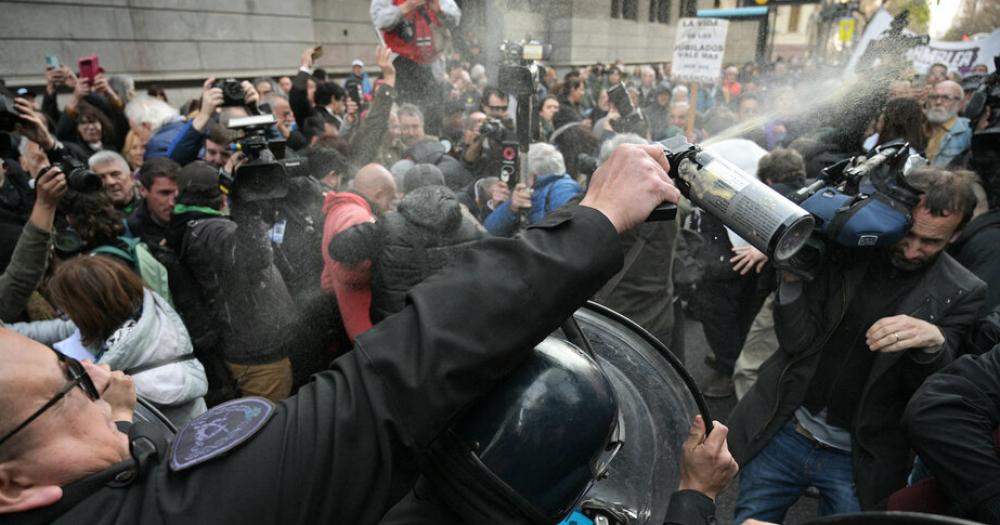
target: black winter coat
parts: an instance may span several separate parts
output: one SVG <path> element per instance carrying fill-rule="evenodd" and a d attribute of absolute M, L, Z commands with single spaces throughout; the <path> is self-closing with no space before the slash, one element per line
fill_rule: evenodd
<path fill-rule="evenodd" d="M 286 340 L 289 328 L 295 320 L 295 306 L 280 273 L 274 264 L 272 248 L 264 224 L 256 216 L 238 217 L 238 221 L 225 217 L 186 213 L 172 217 L 172 230 L 180 229 L 179 235 L 172 232 L 171 239 L 182 239 L 173 246 L 200 286 L 218 325 L 221 342 L 221 353 L 226 361 L 238 364 L 262 364 L 276 361 L 287 356 Z"/>
<path fill-rule="evenodd" d="M 1000 454 L 998 454 L 997 429 L 1000 424 L 1000 345 L 980 356 L 963 356 L 941 371 L 928 378 L 912 398 L 906 409 L 903 422 L 912 445 L 949 498 L 957 514 L 984 523 L 1000 523 Z"/>
<path fill-rule="evenodd" d="M 955 356 L 964 332 L 970 327 L 983 301 L 985 290 L 984 283 L 943 252 L 912 290 L 906 294 L 894 312 L 886 312 L 885 316 L 904 314 L 935 324 L 942 332 L 946 341 L 940 351 L 930 354 L 914 351 L 878 353 L 864 387 L 852 430 L 852 458 L 857 495 L 863 510 L 877 508 L 894 491 L 903 487 L 911 467 L 908 444 L 900 422 L 904 407 L 912 394 L 927 376 L 948 364 Z M 780 348 L 761 368 L 759 378 L 754 386 L 733 410 L 729 420 L 729 447 L 740 465 L 744 465 L 763 449 L 802 404 L 821 357 L 821 350 L 843 318 L 847 306 L 858 292 L 870 259 L 842 257 L 829 262 L 829 266 L 804 287 L 801 296 L 786 304 L 775 303 L 775 328 Z"/>
<path fill-rule="evenodd" d="M 466 213 L 452 191 L 442 186 L 425 186 L 412 191 L 399 203 L 398 210 L 381 216 L 377 222 L 358 225 L 337 236 L 331 244 L 331 255 L 333 259 L 350 264 L 367 259 L 372 259 L 372 297 L 371 316 L 374 324 L 403 309 L 406 303 L 406 294 L 413 287 L 431 275 L 452 264 L 463 253 L 488 234 Z"/>

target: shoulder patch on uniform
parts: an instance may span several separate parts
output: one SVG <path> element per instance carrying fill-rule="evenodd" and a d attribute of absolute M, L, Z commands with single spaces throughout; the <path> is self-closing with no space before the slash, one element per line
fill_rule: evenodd
<path fill-rule="evenodd" d="M 246 397 L 226 402 L 215 407 L 192 420 L 178 431 L 171 446 L 170 468 L 175 471 L 183 470 L 215 458 L 239 446 L 253 436 L 264 426 L 274 413 L 275 405 L 267 399 L 256 397 Z"/>

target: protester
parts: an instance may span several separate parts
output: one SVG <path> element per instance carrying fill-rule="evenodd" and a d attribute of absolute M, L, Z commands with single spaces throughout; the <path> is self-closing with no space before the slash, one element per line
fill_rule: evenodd
<path fill-rule="evenodd" d="M 207 410 L 203 398 L 208 386 L 203 367 L 193 354 L 190 339 L 181 319 L 165 300 L 144 286 L 140 278 L 114 258 L 97 257 L 77 257 L 60 265 L 49 285 L 55 305 L 62 309 L 78 328 L 83 351 L 98 364 L 106 364 L 133 377 L 137 393 L 150 401 L 176 425 L 180 426 Z"/>
<path fill-rule="evenodd" d="M 443 174 L 435 165 L 417 164 L 406 173 L 403 190 L 404 196 L 394 211 L 390 211 L 380 216 L 377 222 L 363 223 L 333 238 L 329 247 L 331 258 L 343 265 L 354 265 L 371 260 L 372 322 L 376 323 L 403 309 L 407 292 L 426 278 L 451 265 L 484 236 L 485 232 L 475 219 L 466 213 L 452 191 L 445 187 Z"/>
<path fill-rule="evenodd" d="M 926 112 L 927 119 L 931 125 L 931 131 L 926 150 L 928 160 L 935 166 L 945 167 L 950 165 L 952 161 L 960 157 L 970 147 L 972 131 L 967 118 L 957 116 L 963 97 L 961 86 L 955 82 L 944 80 L 935 84 L 933 94 L 929 96 L 930 106 Z"/>
<path fill-rule="evenodd" d="M 529 224 L 537 222 L 552 211 L 564 205 L 582 192 L 581 186 L 567 174 L 562 154 L 554 146 L 544 143 L 535 143 L 530 146 L 528 153 L 528 172 L 524 182 L 518 183 L 513 190 L 510 199 L 496 208 L 484 222 L 486 228 L 492 235 L 510 236 L 517 232 L 520 226 L 520 213 L 526 213 Z"/>

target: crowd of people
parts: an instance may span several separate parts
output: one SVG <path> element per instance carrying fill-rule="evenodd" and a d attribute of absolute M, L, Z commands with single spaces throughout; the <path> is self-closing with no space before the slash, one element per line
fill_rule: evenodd
<path fill-rule="evenodd" d="M 704 326 L 714 376 L 701 386 L 705 397 L 739 397 L 737 406 L 710 443 L 696 437 L 705 424 L 696 422 L 691 450 L 711 444 L 710 457 L 684 457 L 689 472 L 702 468 L 711 482 L 682 484 L 681 490 L 714 497 L 736 473 L 728 451 L 741 467 L 736 519 L 779 522 L 804 490 L 818 490 L 821 515 L 885 508 L 954 514 L 993 523 L 1000 521 L 1000 443 L 993 440 L 1000 423 L 1000 279 L 1000 154 L 993 131 L 1000 100 L 972 115 L 966 106 L 988 78 L 983 65 L 963 75 L 937 63 L 924 75 L 902 68 L 871 92 L 871 106 L 845 106 L 852 118 L 816 116 L 799 87 L 816 69 L 798 59 L 725 66 L 718 83 L 695 86 L 671 79 L 671 63 L 540 69 L 532 106 L 526 171 L 509 180 L 507 148 L 518 141 L 513 98 L 488 80 L 477 43 L 444 53 L 437 33 L 462 16 L 451 0 L 373 1 L 372 18 L 387 43 L 376 51 L 377 77 L 357 59 L 341 80 L 316 67 L 316 48 L 308 47 L 284 78 L 205 79 L 200 96 L 174 107 L 160 88 L 140 94 L 127 74 L 83 76 L 67 67 L 47 68 L 45 90 L 0 88 L 11 113 L 0 180 L 0 342 L 7 364 L 0 376 L 0 512 L 38 511 L 60 500 L 54 489 L 115 464 L 122 437 L 94 431 L 66 443 L 108 452 L 65 474 L 31 476 L 32 421 L 79 385 L 87 396 L 108 401 L 112 422 L 130 420 L 137 393 L 179 428 L 226 400 L 258 396 L 302 412 L 272 421 L 266 457 L 288 453 L 290 470 L 314 460 L 282 436 L 300 424 L 357 444 L 365 427 L 380 437 L 360 447 L 369 454 L 415 453 L 461 408 L 513 366 L 513 359 L 489 359 L 485 347 L 521 348 L 580 304 L 552 293 L 593 299 L 631 318 L 684 359 L 683 321 L 694 317 Z M 665 159 L 651 143 L 679 136 L 696 145 L 721 137 L 739 139 L 754 159 L 745 171 L 788 197 L 837 162 L 901 143 L 927 162 L 905 178 L 921 195 L 902 240 L 883 248 L 834 248 L 808 279 L 776 265 L 717 218 L 681 199 L 679 221 L 641 223 L 639 211 L 622 212 L 645 186 L 616 173 L 654 165 L 665 176 Z M 413 464 L 402 465 L 399 486 L 379 486 L 365 465 L 343 465 L 340 474 L 371 482 L 354 486 L 346 511 L 323 507 L 322 516 L 376 519 L 413 484 Z M 599 227 L 587 207 L 597 207 L 620 234 L 621 267 L 609 272 L 614 254 L 580 256 L 580 235 Z M 443 380 L 421 360 L 447 359 L 476 337 L 484 352 L 455 368 L 452 390 L 420 384 Z M 52 378 L 24 383 L 55 359 L 71 384 L 19 426 L 27 398 L 51 396 Z M 694 495 L 675 507 L 702 517 L 714 511 Z M 303 423 L 338 387 L 344 389 L 321 421 Z M 555 312 L 538 319 L 506 314 L 526 304 Z M 519 262 L 564 275 L 510 276 Z M 520 252 L 507 242 L 554 250 L 552 258 Z M 624 87 L 632 108 L 618 107 L 607 93 Z M 257 115 L 273 116 L 255 132 L 240 119 Z M 22 336 L 56 349 L 56 358 L 27 345 Z M 583 244 L 604 252 L 607 230 Z M 215 473 L 197 479 L 202 486 L 229 483 Z M 376 392 L 375 377 L 385 378 L 392 395 Z M 413 429 L 394 433 L 404 419 Z M 473 365 L 498 365 L 472 374 Z"/>

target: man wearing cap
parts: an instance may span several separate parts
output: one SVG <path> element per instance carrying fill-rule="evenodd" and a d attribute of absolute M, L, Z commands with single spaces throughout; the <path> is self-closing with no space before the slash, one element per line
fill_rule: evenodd
<path fill-rule="evenodd" d="M 279 271 L 274 264 L 270 238 L 259 205 L 234 199 L 230 216 L 225 215 L 226 199 L 219 187 L 219 170 L 201 161 L 196 161 L 181 169 L 177 176 L 178 198 L 171 219 L 168 243 L 191 272 L 211 306 L 221 339 L 219 349 L 242 394 L 260 396 L 276 401 L 286 398 L 292 389 L 292 372 L 286 345 L 289 327 L 293 324 L 295 307 Z"/>
<path fill-rule="evenodd" d="M 372 84 L 368 76 L 364 71 L 364 62 L 359 59 L 354 59 L 352 62 L 352 69 L 346 78 L 344 84 L 345 90 L 352 84 L 361 86 L 363 95 L 368 96 L 372 95 Z"/>

